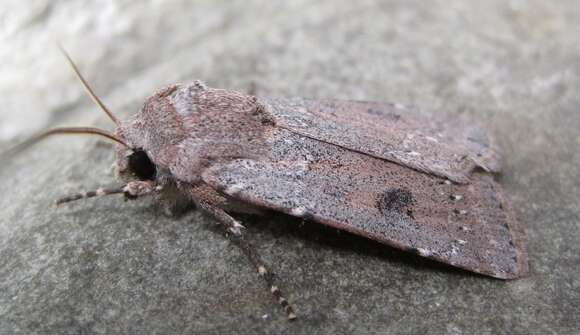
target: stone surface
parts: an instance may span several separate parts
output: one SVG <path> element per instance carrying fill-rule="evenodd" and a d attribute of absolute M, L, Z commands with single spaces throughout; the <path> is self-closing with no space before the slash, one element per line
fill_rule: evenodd
<path fill-rule="evenodd" d="M 254 80 L 261 95 L 327 97 L 399 102 L 480 120 L 491 129 L 505 150 L 505 172 L 501 179 L 527 232 L 531 271 L 528 278 L 506 282 L 453 270 L 350 235 L 307 224 L 279 215 L 244 219 L 254 242 L 279 276 L 281 285 L 297 308 L 301 319 L 289 324 L 239 251 L 215 231 L 213 221 L 194 211 L 179 218 L 164 217 L 151 202 L 124 202 L 113 196 L 55 208 L 54 199 L 70 192 L 113 184 L 111 146 L 92 138 L 67 137 L 45 141 L 0 166 L 0 325 L 0 334 L 111 333 L 387 334 L 570 334 L 579 332 L 580 280 L 580 135 L 580 7 L 576 1 L 363 1 L 229 1 L 73 2 L 40 0 L 27 2 L 7 1 L 0 16 L 0 149 L 42 127 L 58 125 L 112 125 L 91 105 L 53 44 L 58 39 L 67 48 L 104 101 L 121 117 L 130 115 L 154 89 L 173 82 L 204 79 L 210 86 L 246 90 Z"/>

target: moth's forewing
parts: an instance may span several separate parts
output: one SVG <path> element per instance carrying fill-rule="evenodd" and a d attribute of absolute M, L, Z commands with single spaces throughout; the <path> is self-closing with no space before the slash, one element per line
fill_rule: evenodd
<path fill-rule="evenodd" d="M 273 115 L 277 126 L 282 127 L 305 136 L 341 146 L 345 148 L 388 160 L 422 171 L 431 173 L 448 178 L 457 182 L 468 182 L 471 171 L 478 165 L 488 171 L 496 171 L 500 169 L 499 156 L 485 133 L 475 126 L 470 126 L 456 120 L 437 118 L 430 113 L 392 104 L 353 101 L 293 99 L 273 99 L 263 98 L 264 104 L 267 108 L 267 112 Z"/>
<path fill-rule="evenodd" d="M 482 173 L 473 173 L 470 184 L 452 184 L 439 177 L 367 155 L 303 136 L 281 128 L 273 128 L 268 133 L 267 144 L 269 148 L 268 158 L 258 160 L 238 160 L 215 165 L 203 174 L 204 181 L 213 187 L 242 201 L 306 218 L 360 235 L 458 267 L 499 278 L 515 278 L 527 273 L 527 256 L 522 244 L 520 231 L 498 185 L 488 176 Z"/>

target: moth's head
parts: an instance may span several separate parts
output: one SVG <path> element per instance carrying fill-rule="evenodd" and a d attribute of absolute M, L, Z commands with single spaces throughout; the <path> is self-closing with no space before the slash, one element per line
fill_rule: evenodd
<path fill-rule="evenodd" d="M 129 119 L 118 123 L 115 134 L 128 145 L 118 145 L 116 167 L 119 174 L 124 180 L 154 180 L 161 173 L 167 169 L 177 154 L 178 146 L 186 137 L 183 116 L 179 113 L 174 101 L 175 95 L 179 93 L 182 85 L 172 85 L 159 90 L 147 99 L 138 112 Z"/>

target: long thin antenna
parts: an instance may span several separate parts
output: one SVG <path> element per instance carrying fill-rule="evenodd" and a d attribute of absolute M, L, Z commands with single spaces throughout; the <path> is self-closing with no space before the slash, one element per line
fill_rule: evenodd
<path fill-rule="evenodd" d="M 64 48 L 59 44 L 58 45 L 59 49 L 63 54 L 74 71 L 77 78 L 81 83 L 86 92 L 91 98 L 96 105 L 104 112 L 105 112 L 112 121 L 118 126 L 120 124 L 117 118 L 113 115 L 96 95 L 81 74 L 76 65 L 71 58 Z"/>
<path fill-rule="evenodd" d="M 38 134 L 21 143 L 5 152 L 0 155 L 3 157 L 7 157 L 12 155 L 23 150 L 32 145 L 42 140 L 47 137 L 58 134 L 87 134 L 101 136 L 107 138 L 116 142 L 128 148 L 131 148 L 127 143 L 117 136 L 104 130 L 98 128 L 88 127 L 64 127 L 60 128 L 56 128 L 45 131 Z"/>

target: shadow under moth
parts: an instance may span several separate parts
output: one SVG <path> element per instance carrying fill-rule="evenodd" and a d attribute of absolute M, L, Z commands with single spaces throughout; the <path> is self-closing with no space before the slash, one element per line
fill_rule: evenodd
<path fill-rule="evenodd" d="M 162 88 L 147 99 L 141 109 L 128 120 L 118 120 L 92 91 L 68 55 L 64 54 L 90 96 L 115 124 L 115 132 L 89 127 L 56 128 L 46 131 L 18 146 L 17 151 L 50 135 L 68 133 L 100 135 L 116 142 L 116 166 L 122 185 L 68 196 L 58 200 L 58 204 L 90 197 L 119 194 L 133 200 L 148 195 L 169 203 L 188 202 L 215 218 L 246 255 L 291 320 L 296 318 L 295 311 L 275 284 L 272 273 L 246 238 L 243 225 L 229 214 L 236 212 L 250 212 L 261 209 L 269 209 L 352 233 L 456 267 L 501 279 L 518 278 L 528 273 L 527 257 L 522 238 L 523 233 L 502 190 L 492 177 L 501 169 L 500 155 L 487 133 L 477 126 L 396 104 L 350 101 L 271 98 L 208 87 L 199 81 Z"/>

